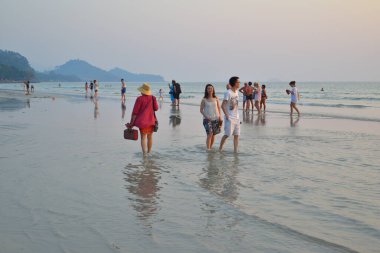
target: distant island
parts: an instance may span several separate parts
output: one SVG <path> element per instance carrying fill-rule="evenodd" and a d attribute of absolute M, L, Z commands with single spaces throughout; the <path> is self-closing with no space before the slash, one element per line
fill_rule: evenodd
<path fill-rule="evenodd" d="M 70 60 L 64 64 L 56 67 L 54 70 L 42 72 L 35 71 L 30 65 L 27 58 L 16 52 L 4 50 L 0 50 L 0 82 L 20 82 L 26 80 L 30 80 L 34 82 L 81 81 L 97 80 L 102 81 L 113 81 L 111 82 L 119 81 L 123 77 L 126 81 L 137 82 L 163 82 L 165 81 L 163 77 L 159 75 L 138 73 L 132 73 L 126 70 L 119 68 L 114 68 L 108 71 L 102 69 L 92 65 L 85 61 L 77 59 L 78 60 Z"/>

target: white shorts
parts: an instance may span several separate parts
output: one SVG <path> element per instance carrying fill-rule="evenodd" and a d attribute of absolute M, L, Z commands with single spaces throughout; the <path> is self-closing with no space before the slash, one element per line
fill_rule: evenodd
<path fill-rule="evenodd" d="M 232 135 L 240 135 L 240 122 L 239 120 L 235 120 L 231 121 L 232 120 L 226 120 L 225 118 L 224 127 L 224 131 L 225 131 L 224 135 L 228 136 L 228 137 Z"/>

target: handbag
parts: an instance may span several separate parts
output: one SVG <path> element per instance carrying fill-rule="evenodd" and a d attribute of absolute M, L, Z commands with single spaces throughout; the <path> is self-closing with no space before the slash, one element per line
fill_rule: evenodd
<path fill-rule="evenodd" d="M 152 95 L 152 105 L 153 109 L 152 107 L 154 113 L 155 121 L 154 130 L 152 131 L 157 132 L 158 130 L 158 128 L 159 124 L 155 113 L 154 106 L 154 100 Z"/>
<path fill-rule="evenodd" d="M 217 120 L 212 124 L 213 126 L 213 135 L 216 135 L 220 133 L 221 132 L 221 128 L 223 123 L 223 120 Z"/>
<path fill-rule="evenodd" d="M 133 140 L 138 140 L 138 131 L 136 129 L 128 128 L 124 130 L 124 139 Z"/>

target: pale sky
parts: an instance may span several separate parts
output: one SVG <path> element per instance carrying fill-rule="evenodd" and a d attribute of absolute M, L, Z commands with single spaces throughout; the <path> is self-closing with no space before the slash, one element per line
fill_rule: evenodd
<path fill-rule="evenodd" d="M 103 0 L 0 0 L 0 49 L 16 51 L 27 57 L 32 67 L 38 70 L 50 69 L 71 59 L 82 59 L 94 65 L 107 70 L 117 66 L 132 72 L 140 73 L 161 74 L 168 80 L 175 79 L 181 81 L 226 81 L 232 75 L 238 75 L 241 79 L 263 81 L 273 79 L 307 81 L 380 81 L 380 0 Z"/>

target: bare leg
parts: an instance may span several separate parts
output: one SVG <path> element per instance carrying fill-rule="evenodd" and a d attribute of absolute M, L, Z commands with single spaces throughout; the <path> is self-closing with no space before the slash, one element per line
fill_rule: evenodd
<path fill-rule="evenodd" d="M 259 114 L 261 113 L 259 105 L 259 101 L 255 101 L 255 106 Z"/>
<path fill-rule="evenodd" d="M 208 134 L 206 140 L 206 146 L 208 150 L 211 149 L 211 141 L 213 134 L 211 133 L 212 134 Z"/>
<path fill-rule="evenodd" d="M 224 147 L 225 142 L 228 137 L 227 135 L 224 135 L 222 138 L 219 149 L 221 152 L 223 149 L 223 145 Z"/>
<path fill-rule="evenodd" d="M 234 135 L 234 152 L 237 153 L 238 151 L 239 136 L 238 135 Z"/>
<path fill-rule="evenodd" d="M 148 148 L 148 153 L 150 153 L 152 148 L 153 140 L 153 133 L 151 134 L 147 134 L 147 140 L 148 138 L 147 142 Z"/>
<path fill-rule="evenodd" d="M 147 145 L 147 139 L 146 141 L 147 137 L 147 134 L 145 134 L 141 133 L 141 145 L 144 156 L 147 152 L 147 147 L 146 143 Z"/>
<path fill-rule="evenodd" d="M 293 113 L 293 107 L 291 102 L 290 107 L 290 114 L 292 117 Z"/>
<path fill-rule="evenodd" d="M 211 149 L 215 141 L 215 135 L 212 134 L 210 146 L 210 150 Z"/>
<path fill-rule="evenodd" d="M 296 108 L 296 104 L 293 104 L 294 109 L 297 111 L 298 115 L 299 117 L 300 115 L 300 113 L 297 107 Z"/>

